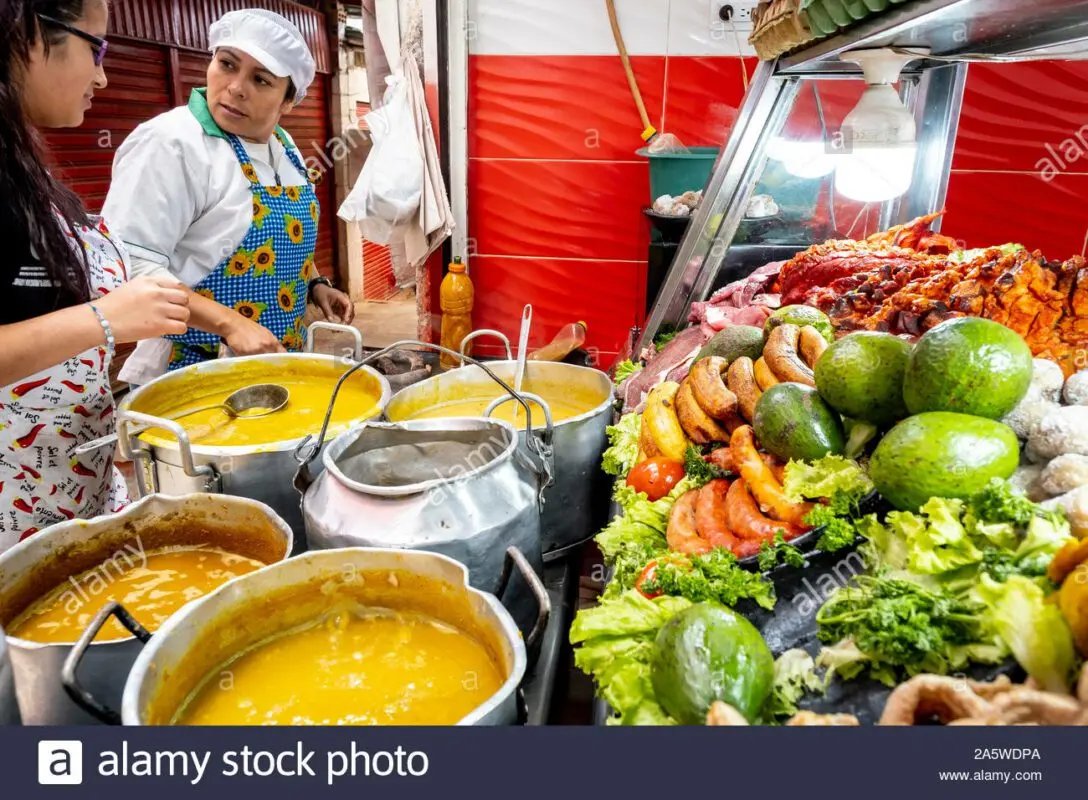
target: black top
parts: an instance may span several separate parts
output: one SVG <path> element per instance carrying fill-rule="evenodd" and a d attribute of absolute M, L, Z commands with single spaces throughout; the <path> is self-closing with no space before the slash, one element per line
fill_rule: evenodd
<path fill-rule="evenodd" d="M 0 248 L 0 324 L 10 324 L 19 322 L 79 304 L 79 299 L 53 282 L 37 258 L 25 247 Z"/>

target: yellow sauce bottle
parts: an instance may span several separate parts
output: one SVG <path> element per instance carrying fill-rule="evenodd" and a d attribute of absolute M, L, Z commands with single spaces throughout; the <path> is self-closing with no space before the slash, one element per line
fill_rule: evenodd
<path fill-rule="evenodd" d="M 441 345 L 450 350 L 459 351 L 463 340 L 472 330 L 471 312 L 473 307 L 474 291 L 471 281 L 465 271 L 465 266 L 459 257 L 455 257 L 449 266 L 440 288 L 440 305 L 442 312 L 441 337 Z M 440 364 L 443 369 L 450 369 L 460 366 L 461 361 L 444 353 L 440 356 Z M 471 355 L 471 345 L 466 350 L 466 355 Z"/>

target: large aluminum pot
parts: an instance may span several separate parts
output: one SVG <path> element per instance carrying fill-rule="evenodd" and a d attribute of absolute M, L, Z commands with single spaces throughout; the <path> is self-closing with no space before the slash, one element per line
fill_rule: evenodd
<path fill-rule="evenodd" d="M 610 487 L 608 476 L 601 471 L 600 462 L 607 444 L 606 428 L 612 421 L 613 383 L 607 374 L 595 369 L 562 363 L 527 361 L 524 377 L 523 392 L 546 397 L 559 392 L 592 399 L 586 411 L 578 416 L 555 422 L 553 442 L 555 469 L 554 483 L 545 491 L 542 515 L 542 536 L 545 561 L 552 561 L 573 547 L 591 538 L 607 522 Z M 393 396 L 385 411 L 386 418 L 395 422 L 409 420 L 422 411 L 449 403 L 475 398 L 499 397 L 501 391 L 479 365 L 466 365 L 407 387 Z M 514 384 L 517 362 L 512 360 L 486 362 L 488 368 L 507 383 Z M 538 413 L 533 416 L 534 427 L 542 426 L 545 422 Z"/>
<path fill-rule="evenodd" d="M 26 609 L 54 587 L 98 567 L 103 579 L 83 586 L 74 581 L 73 600 L 77 602 L 115 574 L 132 565 L 139 553 L 163 546 L 208 544 L 270 563 L 286 558 L 291 551 L 293 535 L 288 525 L 267 506 L 249 499 L 200 494 L 177 497 L 150 495 L 117 513 L 54 525 L 17 544 L 0 556 L 0 623 L 8 626 Z M 62 667 L 74 644 L 44 644 L 7 635 L 6 640 L 14 673 L 17 698 L 24 725 L 90 724 L 99 721 L 66 695 L 62 687 Z M 136 638 L 95 642 L 88 651 L 79 679 L 98 696 L 118 703 L 127 673 L 141 648 Z"/>
<path fill-rule="evenodd" d="M 540 498 L 549 469 L 532 461 L 521 450 L 517 429 L 505 421 L 471 418 L 393 423 L 368 422 L 343 433 L 323 449 L 324 469 L 302 497 L 302 508 L 309 549 L 364 547 L 419 549 L 444 554 L 466 565 L 472 588 L 496 594 L 502 582 L 506 547 L 513 546 L 523 553 L 538 575 L 543 575 Z M 507 606 L 523 634 L 529 634 L 536 617 L 536 602 L 529 585 L 515 577 Z"/>
<path fill-rule="evenodd" d="M 13 670 L 10 658 L 8 654 L 4 633 L 0 627 L 0 725 L 17 725 L 21 723 L 21 717 L 16 699 Z"/>
<path fill-rule="evenodd" d="M 339 550 L 313 551 L 243 576 L 190 605 L 171 618 L 149 641 L 133 666 L 124 689 L 120 713 L 111 716 L 124 725 L 176 725 L 185 703 L 210 675 L 220 675 L 223 665 L 241 652 L 275 636 L 318 620 L 343 601 L 374 607 L 423 613 L 455 626 L 488 648 L 505 679 L 498 691 L 456 724 L 463 725 L 505 725 L 519 722 L 520 688 L 527 669 L 526 645 L 509 614 L 496 597 L 470 587 L 466 566 L 440 554 L 392 549 L 352 548 Z M 538 623 L 529 637 L 531 643 L 542 634 L 551 610 L 546 591 L 516 547 L 508 549 L 507 576 L 515 566 L 532 584 L 540 602 Z M 103 624 L 112 613 L 138 633 L 139 629 L 117 605 L 104 609 L 83 638 L 89 641 L 95 626 Z M 76 675 L 85 641 L 81 641 L 69 658 L 65 675 Z M 111 715 L 110 710 L 87 698 L 102 714 Z M 308 684 L 302 679 L 296 691 L 305 692 Z M 84 694 L 78 685 L 71 687 L 75 694 Z"/>
<path fill-rule="evenodd" d="M 303 522 L 292 480 L 298 466 L 292 454 L 305 436 L 270 444 L 246 446 L 212 446 L 192 443 L 181 424 L 160 418 L 176 407 L 179 390 L 197 381 L 210 392 L 243 386 L 248 378 L 253 384 L 272 381 L 284 372 L 338 380 L 354 366 L 351 360 L 337 356 L 308 353 L 289 353 L 218 359 L 170 372 L 132 391 L 118 407 L 118 429 L 122 455 L 134 459 L 140 495 L 159 493 L 175 495 L 197 492 L 217 493 L 255 499 L 269 506 L 296 531 L 295 552 L 304 551 Z M 386 378 L 369 366 L 356 369 L 348 380 L 366 388 L 378 399 L 374 406 L 361 410 L 352 423 L 380 416 L 392 393 Z M 172 431 L 175 441 L 158 440 L 152 445 L 140 438 L 137 430 L 151 426 Z M 331 429 L 337 434 L 349 426 L 342 424 Z M 312 330 L 308 342 L 313 343 Z"/>

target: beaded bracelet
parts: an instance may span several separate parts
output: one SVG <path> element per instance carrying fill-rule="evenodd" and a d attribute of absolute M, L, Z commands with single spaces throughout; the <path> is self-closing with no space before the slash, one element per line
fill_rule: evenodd
<path fill-rule="evenodd" d="M 115 354 L 115 341 L 112 329 L 109 323 L 93 303 L 87 303 L 95 314 L 105 333 L 107 351 L 111 359 Z"/>

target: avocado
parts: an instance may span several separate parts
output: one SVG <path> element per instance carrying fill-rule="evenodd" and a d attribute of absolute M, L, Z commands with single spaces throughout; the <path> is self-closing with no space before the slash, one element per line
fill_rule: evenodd
<path fill-rule="evenodd" d="M 818 309 L 804 305 L 792 305 L 778 309 L 764 322 L 764 339 L 768 338 L 771 332 L 781 324 L 793 324 L 799 327 L 812 326 L 824 337 L 829 344 L 835 342 L 835 335 L 829 317 Z"/>
<path fill-rule="evenodd" d="M 733 611 L 710 603 L 699 603 L 673 616 L 658 632 L 651 662 L 651 680 L 657 702 L 672 718 L 684 725 L 704 725 L 711 703 L 719 700 L 729 704 L 751 722 L 755 722 L 773 687 L 774 677 L 774 657 L 759 632 L 751 622 Z"/>
<path fill-rule="evenodd" d="M 819 395 L 815 389 L 800 383 L 786 382 L 773 386 L 761 395 L 755 406 L 752 423 L 755 434 L 764 449 L 780 458 L 814 461 L 830 454 L 842 455 L 845 445 L 845 436 L 842 422 L 839 416 Z"/>
<path fill-rule="evenodd" d="M 842 415 L 881 426 L 889 425 L 908 416 L 908 411 L 902 396 L 904 375 L 911 355 L 911 344 L 891 334 L 872 332 L 859 332 L 850 334 L 829 345 L 815 365 L 814 372 L 817 391 L 823 399 Z"/>
<path fill-rule="evenodd" d="M 696 356 L 696 361 L 713 356 L 725 358 L 729 364 L 740 357 L 749 357 L 754 361 L 759 358 L 762 353 L 764 342 L 763 330 L 755 326 L 739 325 L 723 329 L 714 335 Z"/>
<path fill-rule="evenodd" d="M 970 317 L 946 320 L 925 333 L 915 345 L 904 377 L 903 394 L 908 410 L 913 414 L 931 411 L 947 411 L 997 419 L 1012 411 L 1028 391 L 1033 375 L 1033 356 L 1027 344 L 1016 332 L 992 320 Z"/>
<path fill-rule="evenodd" d="M 916 511 L 932 497 L 965 499 L 984 488 L 993 476 L 1008 480 L 1018 467 L 1020 454 L 1017 436 L 1007 425 L 985 418 L 951 412 L 927 412 L 907 418 L 893 427 L 877 446 L 870 459 L 869 471 L 876 490 L 898 510 Z"/>

